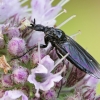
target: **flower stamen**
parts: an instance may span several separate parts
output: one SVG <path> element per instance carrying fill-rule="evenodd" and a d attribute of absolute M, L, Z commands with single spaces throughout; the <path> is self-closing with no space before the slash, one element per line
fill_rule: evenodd
<path fill-rule="evenodd" d="M 69 54 L 68 52 L 67 54 L 60 59 L 55 65 L 54 68 L 66 58 Z"/>
<path fill-rule="evenodd" d="M 69 36 L 73 39 L 76 40 L 76 36 L 82 33 L 81 32 L 80 29 L 78 32 L 73 35 Z"/>
<path fill-rule="evenodd" d="M 58 6 L 63 6 L 68 2 L 70 1 L 68 0 L 61 0 L 58 4 Z"/>
<path fill-rule="evenodd" d="M 51 0 L 50 3 L 51 4 L 52 4 L 54 0 Z"/>
<path fill-rule="evenodd" d="M 31 12 L 33 10 L 31 8 L 27 8 L 29 9 L 25 10 L 25 12 Z"/>
<path fill-rule="evenodd" d="M 63 6 L 70 1 L 68 0 L 63 0 L 64 2 L 60 5 Z"/>
<path fill-rule="evenodd" d="M 74 15 L 70 17 L 63 22 L 58 26 L 56 27 L 58 28 L 62 27 L 62 26 L 71 20 L 75 17 L 77 16 L 75 15 Z"/>
<path fill-rule="evenodd" d="M 28 1 L 29 0 L 23 0 L 23 2 L 22 0 L 20 4 L 22 5 Z"/>
<path fill-rule="evenodd" d="M 64 13 L 68 12 L 66 10 L 65 8 L 64 10 L 54 17 L 54 19 L 55 19 Z"/>

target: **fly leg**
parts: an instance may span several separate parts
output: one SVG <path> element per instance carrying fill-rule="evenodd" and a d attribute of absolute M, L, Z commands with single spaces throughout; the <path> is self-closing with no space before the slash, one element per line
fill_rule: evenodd
<path fill-rule="evenodd" d="M 49 42 L 49 38 L 47 34 L 44 38 L 45 46 L 44 44 L 40 44 L 40 48 L 46 48 L 47 47 Z"/>

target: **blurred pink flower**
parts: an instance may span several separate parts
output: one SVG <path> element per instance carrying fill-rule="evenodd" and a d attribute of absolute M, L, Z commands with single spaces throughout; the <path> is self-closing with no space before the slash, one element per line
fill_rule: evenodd
<path fill-rule="evenodd" d="M 0 100 L 16 100 L 21 97 L 23 98 L 20 100 L 28 100 L 28 97 L 20 90 L 8 90 L 10 91 L 6 91 L 2 98 L 0 98 Z"/>
<path fill-rule="evenodd" d="M 57 6 L 53 7 L 51 5 L 50 0 L 41 0 L 43 1 L 39 0 L 32 0 L 31 4 L 32 8 L 32 21 L 35 17 L 36 21 L 37 22 L 35 23 L 40 24 L 47 26 L 54 26 L 56 21 L 55 20 L 54 18 L 61 10 L 62 9 L 61 6 Z"/>
<path fill-rule="evenodd" d="M 10 3 L 9 0 L 1 0 L 0 3 L 0 22 L 4 22 L 5 21 L 11 17 L 16 15 L 20 17 L 21 18 L 25 17 L 27 14 L 26 12 L 28 11 L 28 7 L 27 6 L 23 7 L 20 6 L 26 1 L 27 0 L 24 0 L 24 2 L 23 1 L 21 2 L 18 0 L 12 0 Z"/>
<path fill-rule="evenodd" d="M 20 35 L 19 29 L 15 27 L 10 27 L 12 28 L 9 28 L 7 32 L 8 34 L 9 39 L 12 39 L 14 37 L 19 37 Z"/>
<path fill-rule="evenodd" d="M 43 93 L 43 98 L 44 96 L 45 100 L 56 100 L 57 94 L 55 93 L 57 92 L 52 89 L 49 90 Z"/>

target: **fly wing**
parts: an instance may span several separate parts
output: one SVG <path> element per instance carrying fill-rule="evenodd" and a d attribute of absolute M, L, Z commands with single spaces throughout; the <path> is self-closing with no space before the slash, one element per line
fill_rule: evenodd
<path fill-rule="evenodd" d="M 99 64 L 88 52 L 75 41 L 71 38 L 68 36 L 67 37 L 67 41 L 66 42 L 62 44 L 62 48 L 65 52 L 66 50 L 66 53 L 69 52 L 69 55 L 67 59 L 80 69 L 89 74 L 91 74 L 96 77 L 99 78 L 100 78 L 100 65 Z"/>

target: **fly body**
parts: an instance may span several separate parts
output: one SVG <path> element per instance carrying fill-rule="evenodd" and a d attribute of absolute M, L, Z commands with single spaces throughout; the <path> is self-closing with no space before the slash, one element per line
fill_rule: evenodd
<path fill-rule="evenodd" d="M 100 78 L 100 68 L 99 64 L 86 50 L 75 41 L 70 37 L 65 34 L 62 30 L 52 27 L 46 27 L 40 24 L 35 25 L 37 24 L 35 24 L 35 19 L 33 23 L 32 23 L 30 28 L 31 28 L 36 31 L 41 31 L 45 33 L 44 42 L 45 40 L 45 45 L 41 44 L 40 47 L 43 48 L 47 47 L 49 42 L 51 43 L 53 47 L 55 47 L 57 53 L 60 58 L 62 56 L 58 53 L 60 52 L 63 56 L 67 54 L 65 53 L 69 53 L 69 55 L 67 57 L 68 60 L 77 67 L 83 71 L 94 76 L 98 78 Z"/>

